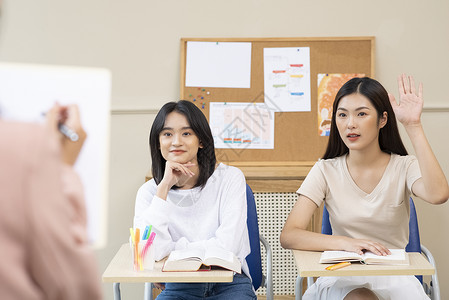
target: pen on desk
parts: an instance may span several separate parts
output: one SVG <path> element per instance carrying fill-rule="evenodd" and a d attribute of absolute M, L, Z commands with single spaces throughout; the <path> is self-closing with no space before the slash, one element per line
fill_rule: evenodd
<path fill-rule="evenodd" d="M 331 270 L 329 271 L 335 270 L 351 265 L 351 263 L 349 262 L 341 262 L 327 267 L 324 269 L 329 270 Z"/>
<path fill-rule="evenodd" d="M 147 252 L 149 247 L 151 247 L 151 245 L 153 242 L 155 238 L 156 234 L 155 232 L 152 232 L 144 247 L 142 251 L 142 257 L 145 257 L 146 253 Z"/>
<path fill-rule="evenodd" d="M 135 242 L 135 236 L 134 235 L 133 228 L 130 228 L 130 232 L 131 238 L 133 245 Z"/>
<path fill-rule="evenodd" d="M 134 255 L 133 256 L 134 260 L 133 262 L 134 270 L 137 270 L 138 258 L 138 252 L 136 252 L 136 241 L 135 234 L 133 228 L 130 228 L 131 239 L 132 243 L 132 250 Z"/>
<path fill-rule="evenodd" d="M 140 233 L 140 229 L 138 228 L 136 228 L 134 232 L 135 234 L 135 246 L 134 244 L 135 258 L 136 258 L 135 261 L 136 264 L 135 267 L 137 271 L 139 267 L 140 258 L 139 257 L 139 251 Z"/>
<path fill-rule="evenodd" d="M 147 239 L 147 235 L 149 228 L 148 224 L 145 228 L 144 232 L 142 236 L 142 240 L 146 240 Z"/>
<path fill-rule="evenodd" d="M 141 251 L 141 271 L 143 268 L 142 266 L 146 258 L 146 254 L 149 248 L 152 244 L 154 240 L 156 234 L 154 231 L 147 240 L 147 241 L 144 246 L 142 250 Z"/>
<path fill-rule="evenodd" d="M 150 225 L 149 228 L 148 233 L 147 231 L 146 239 L 149 239 L 152 229 L 152 225 Z"/>

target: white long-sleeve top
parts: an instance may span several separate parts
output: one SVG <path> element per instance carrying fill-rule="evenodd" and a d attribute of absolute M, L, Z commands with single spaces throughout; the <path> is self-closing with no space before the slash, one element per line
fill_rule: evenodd
<path fill-rule="evenodd" d="M 157 234 L 154 242 L 155 250 L 155 259 L 159 260 L 165 257 L 173 250 L 178 250 L 188 248 L 197 248 L 220 247 L 233 252 L 242 264 L 242 271 L 250 277 L 248 266 L 245 259 L 250 252 L 250 247 L 247 226 L 247 214 L 246 183 L 243 173 L 237 168 L 220 163 L 203 188 L 198 187 L 187 190 L 170 190 L 166 201 L 156 196 L 157 185 L 153 179 L 143 184 L 138 191 L 136 199 L 134 222 L 134 228 L 140 228 L 141 232 L 148 225 L 153 225 L 152 230 Z"/>

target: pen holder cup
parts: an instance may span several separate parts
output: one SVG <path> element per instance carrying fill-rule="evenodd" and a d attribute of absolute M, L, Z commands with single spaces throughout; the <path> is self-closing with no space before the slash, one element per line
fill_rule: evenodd
<path fill-rule="evenodd" d="M 155 261 L 154 256 L 154 244 L 153 244 L 147 248 L 147 249 L 144 256 L 143 251 L 147 242 L 147 240 L 143 240 L 145 241 L 140 241 L 138 245 L 138 258 L 137 262 L 135 258 L 136 256 L 136 250 L 133 243 L 131 241 L 130 244 L 132 255 L 132 263 L 134 271 L 153 270 Z"/>

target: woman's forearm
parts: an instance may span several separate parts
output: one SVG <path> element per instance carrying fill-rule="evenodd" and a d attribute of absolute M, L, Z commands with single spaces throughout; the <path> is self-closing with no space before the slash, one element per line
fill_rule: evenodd
<path fill-rule="evenodd" d="M 419 165 L 422 177 L 422 182 L 423 188 L 414 191 L 415 194 L 427 201 L 434 204 L 438 204 L 446 202 L 449 197 L 449 188 L 447 180 L 435 156 L 425 135 L 423 128 L 421 124 L 410 125 L 404 127 L 412 143 Z"/>
<path fill-rule="evenodd" d="M 304 250 L 315 251 L 336 250 L 342 250 L 342 237 L 336 236 L 327 235 L 319 233 L 312 232 L 304 229 L 294 228 L 284 228 L 281 234 L 280 238 L 281 246 L 286 249 L 291 249 Z"/>

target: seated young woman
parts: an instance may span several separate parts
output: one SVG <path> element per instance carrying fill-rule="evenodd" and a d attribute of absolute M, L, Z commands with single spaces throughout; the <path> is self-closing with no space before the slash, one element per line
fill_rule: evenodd
<path fill-rule="evenodd" d="M 408 243 L 409 198 L 412 194 L 432 204 L 440 204 L 446 202 L 449 197 L 449 189 L 447 180 L 425 136 L 420 119 L 423 105 L 422 92 L 422 85 L 416 90 L 413 78 L 402 75 L 398 79 L 400 99 L 399 104 L 376 80 L 365 77 L 351 79 L 339 90 L 334 101 L 329 141 L 324 157 L 316 163 L 297 192 L 299 197 L 288 218 L 281 234 L 281 243 L 284 248 L 321 251 L 328 250 L 342 250 L 360 253 L 367 250 L 379 255 L 388 255 L 391 248 L 405 248 Z M 313 286 L 305 292 L 303 299 L 392 299 L 428 299 L 415 276 L 374 276 L 372 277 L 320 277 Z M 332 236 L 311 232 L 306 230 L 313 213 L 324 202 L 328 210 L 333 231 Z M 416 156 L 408 155 L 398 131 L 396 118 L 402 123 L 412 143 Z"/>
<path fill-rule="evenodd" d="M 219 247 L 233 252 L 242 263 L 242 274 L 235 273 L 232 283 L 174 283 L 158 284 L 165 290 L 158 296 L 158 300 L 169 299 L 196 299 L 200 298 L 221 299 L 256 299 L 245 258 L 250 252 L 250 248 L 247 224 L 246 182 L 243 174 L 239 169 L 221 163 L 217 165 L 212 134 L 208 122 L 201 110 L 189 101 L 182 101 L 166 103 L 158 113 L 153 123 L 149 138 L 152 162 L 152 179 L 141 186 L 137 194 L 135 208 L 134 227 L 142 229 L 151 224 L 156 236 L 154 243 L 156 260 L 162 259 L 175 249 Z"/>

